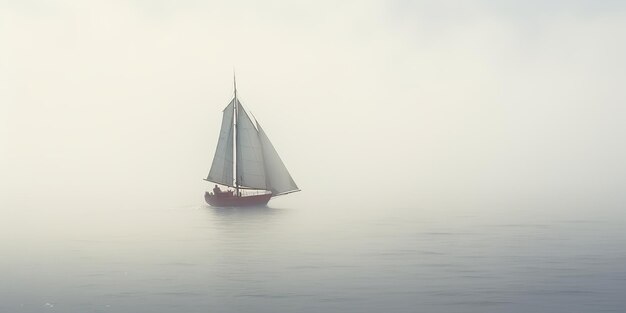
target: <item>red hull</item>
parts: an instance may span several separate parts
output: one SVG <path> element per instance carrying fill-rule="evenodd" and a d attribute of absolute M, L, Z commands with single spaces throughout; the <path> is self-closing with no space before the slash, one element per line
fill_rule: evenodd
<path fill-rule="evenodd" d="M 260 195 L 244 196 L 238 197 L 230 193 L 224 193 L 216 195 L 212 194 L 208 192 L 205 192 L 205 201 L 210 205 L 216 207 L 235 207 L 258 206 L 265 206 L 271 198 L 272 194 L 264 194 Z"/>

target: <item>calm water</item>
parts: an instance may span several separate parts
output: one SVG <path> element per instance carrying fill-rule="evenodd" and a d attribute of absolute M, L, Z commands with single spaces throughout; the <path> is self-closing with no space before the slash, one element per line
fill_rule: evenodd
<path fill-rule="evenodd" d="M 584 208 L 580 209 L 468 208 L 456 209 L 408 207 L 347 207 L 328 203 L 324 205 L 287 205 L 277 199 L 266 209 L 215 209 L 200 205 L 173 207 L 131 205 L 107 207 L 90 204 L 63 209 L 34 205 L 17 208 L 3 222 L 0 241 L 3 255 L 0 261 L 0 312 L 410 312 L 626 312 L 626 223 L 622 213 Z"/>

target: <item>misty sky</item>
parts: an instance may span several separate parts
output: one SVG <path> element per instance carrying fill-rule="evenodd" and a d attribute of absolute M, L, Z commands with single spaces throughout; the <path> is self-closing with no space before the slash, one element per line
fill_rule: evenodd
<path fill-rule="evenodd" d="M 0 203 L 4 208 L 26 202 L 67 203 L 90 201 L 157 201 L 170 205 L 200 203 L 218 134 L 222 110 L 232 97 L 232 70 L 236 67 L 240 100 L 258 118 L 303 192 L 278 201 L 305 202 L 321 197 L 335 201 L 371 201 L 377 203 L 545 203 L 623 205 L 626 185 L 626 87 L 626 1 L 224 1 L 71 1 L 1 0 L 0 9 Z M 387 198 L 373 195 L 379 190 L 389 190 Z"/>

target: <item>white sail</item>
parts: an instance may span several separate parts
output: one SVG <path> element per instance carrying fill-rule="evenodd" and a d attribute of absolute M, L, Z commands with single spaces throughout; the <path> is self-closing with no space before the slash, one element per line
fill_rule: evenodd
<path fill-rule="evenodd" d="M 296 184 L 267 136 L 257 121 L 259 136 L 263 151 L 265 170 L 266 170 L 267 182 L 271 190 L 274 195 L 291 192 L 300 190 Z"/>
<path fill-rule="evenodd" d="M 261 189 L 267 189 L 263 157 L 263 153 L 259 137 L 258 132 L 250 118 L 241 105 L 239 105 L 237 119 L 237 141 L 236 141 L 238 181 L 239 185 L 246 187 Z"/>
<path fill-rule="evenodd" d="M 234 136 L 233 131 L 233 124 L 234 112 L 233 108 L 235 99 L 233 99 L 225 109 L 224 108 L 222 123 L 218 142 L 213 161 L 209 174 L 206 180 L 229 186 L 234 186 L 233 181 L 233 140 Z"/>

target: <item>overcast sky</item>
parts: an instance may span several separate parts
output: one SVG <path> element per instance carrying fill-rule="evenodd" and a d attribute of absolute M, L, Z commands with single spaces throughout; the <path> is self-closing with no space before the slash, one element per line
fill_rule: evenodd
<path fill-rule="evenodd" d="M 232 71 L 236 67 L 240 100 L 258 118 L 303 192 L 281 200 L 294 204 L 317 200 L 395 204 L 480 203 L 544 203 L 624 205 L 626 182 L 626 87 L 626 1 L 226 1 L 71 1 L 1 0 L 0 5 L 0 193 L 4 207 L 35 201 L 59 205 L 89 201 L 146 201 L 177 205 L 200 203 L 218 135 L 222 110 L 232 97 Z"/>

